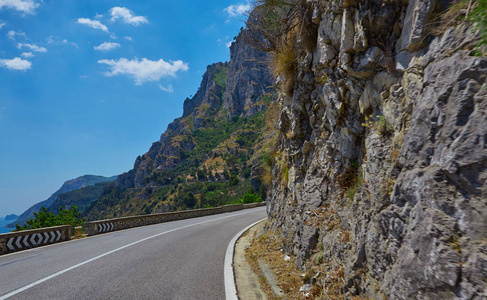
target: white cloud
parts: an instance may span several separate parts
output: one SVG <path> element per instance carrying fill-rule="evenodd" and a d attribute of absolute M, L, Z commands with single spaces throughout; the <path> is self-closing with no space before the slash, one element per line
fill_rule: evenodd
<path fill-rule="evenodd" d="M 229 48 L 230 48 L 233 42 L 234 41 L 230 41 L 226 43 L 226 47 Z"/>
<path fill-rule="evenodd" d="M 103 14 L 100 14 L 96 13 L 95 15 L 95 19 L 99 19 L 103 18 Z"/>
<path fill-rule="evenodd" d="M 132 37 L 128 36 L 126 36 L 122 37 L 126 40 L 133 42 L 133 41 Z"/>
<path fill-rule="evenodd" d="M 24 60 L 18 57 L 11 59 L 0 59 L 0 66 L 2 66 L 12 70 L 19 70 L 23 71 L 31 68 L 32 63 L 30 61 Z"/>
<path fill-rule="evenodd" d="M 91 27 L 95 29 L 99 29 L 105 32 L 108 32 L 108 28 L 98 20 L 93 20 L 86 18 L 79 18 L 77 21 L 77 23 Z"/>
<path fill-rule="evenodd" d="M 20 55 L 25 58 L 31 58 L 35 56 L 30 52 L 24 52 Z"/>
<path fill-rule="evenodd" d="M 3 27 L 7 24 L 4 22 L 0 21 L 0 31 L 2 28 Z"/>
<path fill-rule="evenodd" d="M 114 7 L 110 9 L 110 15 L 112 16 L 111 20 L 114 21 L 118 19 L 122 19 L 124 23 L 126 23 L 132 25 L 137 26 L 141 24 L 148 23 L 148 21 L 146 17 L 142 16 L 137 16 L 133 15 L 132 11 L 124 7 Z"/>
<path fill-rule="evenodd" d="M 16 38 L 16 36 L 21 36 L 25 38 L 26 38 L 26 34 L 24 32 L 20 31 L 16 32 L 17 31 L 10 30 L 9 32 L 8 30 L 7 37 L 11 40 L 15 40 Z"/>
<path fill-rule="evenodd" d="M 251 7 L 249 4 L 242 4 L 238 5 L 231 5 L 224 9 L 224 11 L 228 13 L 229 17 L 234 17 L 245 14 L 245 13 L 249 11 Z"/>
<path fill-rule="evenodd" d="M 105 42 L 99 45 L 94 47 L 95 50 L 104 51 L 108 51 L 121 46 L 119 45 L 121 44 L 109 42 Z"/>
<path fill-rule="evenodd" d="M 33 0 L 0 0 L 0 9 L 4 8 L 17 10 L 25 14 L 32 14 L 36 11 L 35 10 L 39 5 L 40 4 Z"/>
<path fill-rule="evenodd" d="M 165 87 L 160 84 L 158 85 L 161 90 L 169 93 L 173 93 L 174 91 L 174 89 L 172 85 L 170 84 L 166 87 Z"/>
<path fill-rule="evenodd" d="M 40 47 L 34 44 L 20 43 L 18 43 L 17 46 L 18 49 L 21 49 L 22 47 L 26 47 L 31 49 L 31 51 L 38 52 L 43 52 L 43 53 L 47 52 L 47 49 L 43 47 Z"/>
<path fill-rule="evenodd" d="M 130 60 L 121 57 L 119 60 L 99 60 L 98 63 L 108 65 L 112 71 L 104 73 L 107 76 L 112 76 L 122 74 L 132 75 L 135 79 L 137 85 L 141 84 L 145 81 L 158 81 L 160 78 L 170 76 L 175 76 L 178 71 L 188 71 L 188 64 L 180 60 L 167 62 L 162 59 L 156 61 L 152 61 L 145 58 L 139 61 L 137 58 Z"/>
<path fill-rule="evenodd" d="M 68 40 L 59 38 L 60 37 L 53 37 L 51 34 L 46 40 L 48 44 L 59 45 L 65 45 L 69 44 L 76 48 L 79 48 L 77 44 L 73 42 L 69 42 Z"/>

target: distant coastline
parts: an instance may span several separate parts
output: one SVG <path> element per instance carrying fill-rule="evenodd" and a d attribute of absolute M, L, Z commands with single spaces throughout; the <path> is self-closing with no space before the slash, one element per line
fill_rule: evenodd
<path fill-rule="evenodd" d="M 16 219 L 17 218 L 7 220 L 6 217 L 0 217 L 0 234 L 2 233 L 6 233 L 10 232 L 10 230 L 9 228 L 5 228 L 6 225 L 11 223 L 15 221 Z"/>
<path fill-rule="evenodd" d="M 18 219 L 19 217 L 18 215 L 14 214 L 9 214 L 11 215 L 7 215 L 5 218 L 6 221 L 14 221 Z"/>

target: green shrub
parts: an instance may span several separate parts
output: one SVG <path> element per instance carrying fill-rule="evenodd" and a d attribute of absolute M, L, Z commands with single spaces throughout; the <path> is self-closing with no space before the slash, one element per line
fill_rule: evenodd
<path fill-rule="evenodd" d="M 481 41 L 478 45 L 487 45 L 487 0 L 475 0 L 474 2 L 476 6 L 475 7 L 472 12 L 468 17 L 472 22 L 475 22 L 476 26 L 480 31 L 481 37 Z"/>
<path fill-rule="evenodd" d="M 352 186 L 347 190 L 346 195 L 350 200 L 354 200 L 353 199 L 357 191 L 362 184 L 363 182 L 363 180 L 361 176 L 358 176 L 355 180 Z"/>
<path fill-rule="evenodd" d="M 222 67 L 219 72 L 214 75 L 214 80 L 216 84 L 222 88 L 225 88 L 226 86 L 226 77 L 227 79 L 226 68 L 224 67 Z"/>
<path fill-rule="evenodd" d="M 366 116 L 365 119 L 365 123 L 362 123 L 362 126 L 368 128 L 374 129 L 382 136 L 389 136 L 393 133 L 394 129 L 392 125 L 387 120 L 384 115 L 380 115 L 374 118 L 372 114 L 370 117 Z"/>
<path fill-rule="evenodd" d="M 256 194 L 252 193 L 247 193 L 243 195 L 242 199 L 242 203 L 245 204 L 260 202 L 262 202 L 261 198 Z"/>
<path fill-rule="evenodd" d="M 34 212 L 34 218 L 29 219 L 24 225 L 20 226 L 17 223 L 15 231 L 19 231 L 26 230 L 51 227 L 65 225 L 70 225 L 74 227 L 82 226 L 85 222 L 85 218 L 80 218 L 80 213 L 75 205 L 71 210 L 66 210 L 59 206 L 59 212 L 56 216 L 54 213 L 50 212 L 43 206 L 38 212 Z"/>

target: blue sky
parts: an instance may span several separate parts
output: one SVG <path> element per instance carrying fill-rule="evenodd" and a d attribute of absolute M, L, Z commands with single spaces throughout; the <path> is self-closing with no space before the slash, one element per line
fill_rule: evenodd
<path fill-rule="evenodd" d="M 21 213 L 33 204 L 46 199 L 66 181 L 87 174 L 109 176 L 121 174 L 131 169 L 136 157 L 146 152 L 152 143 L 157 140 L 174 118 L 181 116 L 183 100 L 196 92 L 207 65 L 229 59 L 229 44 L 244 25 L 245 13 L 250 7 L 246 1 L 206 0 L 103 1 L 97 0 L 0 0 L 0 137 L 0 216 L 12 213 Z"/>

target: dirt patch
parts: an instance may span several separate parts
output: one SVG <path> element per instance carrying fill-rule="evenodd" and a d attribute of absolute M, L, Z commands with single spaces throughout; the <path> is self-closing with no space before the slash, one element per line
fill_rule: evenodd
<path fill-rule="evenodd" d="M 280 299 L 272 292 L 272 288 L 263 275 L 261 267 L 258 265 L 264 263 L 274 273 L 278 286 L 284 294 L 283 299 L 313 299 L 316 292 L 312 286 L 310 291 L 299 291 L 308 279 L 299 269 L 294 266 L 295 258 L 286 255 L 282 248 L 282 240 L 276 235 L 269 231 L 264 233 L 262 229 L 255 235 L 251 239 L 251 244 L 246 250 L 246 258 L 252 269 L 259 278 L 263 290 L 269 299 Z M 263 229 L 266 225 L 266 221 L 259 224 Z"/>
<path fill-rule="evenodd" d="M 237 275 L 237 287 L 240 299 L 245 300 L 250 299 L 324 299 L 328 300 L 343 299 L 349 299 L 354 300 L 363 298 L 346 293 L 344 272 L 343 267 L 336 263 L 332 257 L 326 257 L 323 252 L 323 247 L 320 243 L 305 267 L 307 271 L 303 272 L 295 266 L 295 257 L 287 255 L 283 250 L 283 242 L 279 235 L 267 229 L 268 225 L 266 220 L 251 228 L 238 242 L 242 241 L 239 251 L 245 251 L 246 267 L 245 272 L 253 272 L 253 283 L 244 285 L 245 289 L 257 289 L 262 295 L 258 298 L 251 294 L 241 295 L 240 292 L 243 288 L 240 288 Z M 340 236 L 344 243 L 349 239 L 344 232 Z M 235 272 L 244 264 L 238 261 Z M 274 276 L 269 276 L 265 273 L 272 272 Z M 252 276 L 245 273 L 246 278 Z M 256 287 L 259 283 L 261 287 Z M 281 290 L 282 293 L 275 292 Z M 264 271 L 262 265 L 265 265 Z"/>

